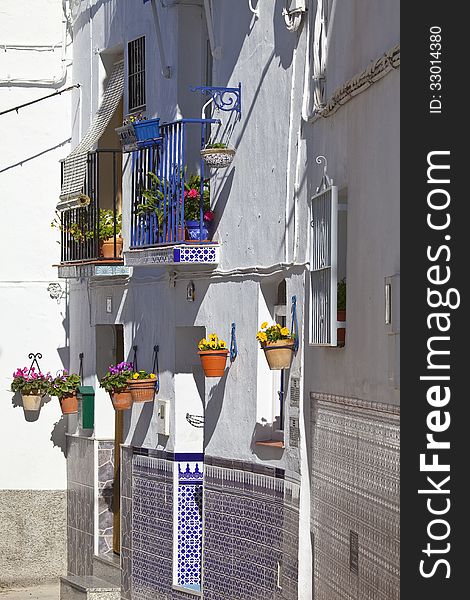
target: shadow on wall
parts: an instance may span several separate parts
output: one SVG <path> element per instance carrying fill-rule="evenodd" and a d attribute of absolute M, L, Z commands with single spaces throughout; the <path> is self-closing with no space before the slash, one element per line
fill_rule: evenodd
<path fill-rule="evenodd" d="M 227 379 L 229 369 L 226 368 L 224 375 L 212 389 L 209 396 L 205 410 L 204 431 L 204 450 L 205 450 L 211 439 L 214 432 L 221 413 Z"/>
<path fill-rule="evenodd" d="M 66 433 L 67 429 L 66 416 L 62 415 L 59 421 L 55 423 L 53 429 L 51 433 L 50 441 L 52 441 L 54 447 L 58 447 L 66 458 Z"/>

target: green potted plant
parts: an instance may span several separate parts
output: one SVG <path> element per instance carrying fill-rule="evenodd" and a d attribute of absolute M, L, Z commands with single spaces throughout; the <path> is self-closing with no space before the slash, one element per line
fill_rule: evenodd
<path fill-rule="evenodd" d="M 337 322 L 346 322 L 346 279 L 344 278 L 338 282 L 337 287 Z M 345 346 L 345 327 L 337 327 L 337 346 Z"/>
<path fill-rule="evenodd" d="M 63 414 L 78 413 L 78 404 L 77 393 L 80 382 L 80 377 L 76 374 L 69 374 L 67 370 L 63 370 L 61 374 L 57 375 L 51 382 L 49 392 L 50 396 L 57 396 L 60 403 Z"/>
<path fill-rule="evenodd" d="M 214 143 L 206 144 L 205 148 L 200 151 L 201 156 L 207 166 L 215 169 L 220 168 L 224 168 L 230 165 L 235 155 L 236 151 L 228 147 L 226 143 Z"/>
<path fill-rule="evenodd" d="M 256 336 L 265 354 L 266 359 L 271 370 L 279 370 L 289 368 L 292 362 L 295 340 L 288 328 L 279 324 L 274 324 L 268 327 L 268 322 L 263 322 Z"/>
<path fill-rule="evenodd" d="M 25 367 L 21 369 L 19 367 L 13 374 L 13 380 L 11 386 L 11 391 L 20 393 L 22 397 L 23 407 L 25 411 L 35 411 L 39 410 L 42 398 L 49 392 L 52 379 L 50 373 L 44 374 L 39 371 L 37 373 L 33 365 L 31 368 Z"/>
<path fill-rule="evenodd" d="M 126 410 L 132 406 L 132 397 L 130 389 L 128 385 L 128 381 L 133 372 L 133 364 L 128 362 L 123 362 L 109 367 L 107 373 L 100 379 L 100 387 L 104 388 L 109 393 L 113 406 L 117 410 Z"/>
<path fill-rule="evenodd" d="M 136 215 L 144 219 L 143 227 L 149 227 L 149 217 L 154 214 L 155 215 L 154 232 L 157 238 L 158 239 L 163 233 L 164 209 L 164 194 L 162 190 L 163 184 L 157 175 L 153 172 L 148 172 L 149 183 L 149 187 L 142 189 L 141 194 L 142 199 L 137 205 Z"/>
<path fill-rule="evenodd" d="M 200 175 L 191 174 L 185 183 L 184 188 L 184 214 L 186 230 L 186 240 L 195 242 L 200 241 L 208 241 L 209 237 L 209 226 L 214 218 L 214 214 L 210 207 L 210 184 L 208 179 L 203 180 L 202 193 L 203 224 L 201 229 L 200 217 L 201 207 L 201 179 Z"/>
<path fill-rule="evenodd" d="M 216 333 L 211 333 L 206 340 L 206 337 L 199 341 L 198 346 L 198 353 L 206 377 L 220 377 L 224 375 L 228 351 L 226 342 L 218 337 Z"/>
<path fill-rule="evenodd" d="M 146 402 L 153 401 L 156 391 L 156 387 L 158 383 L 158 377 L 153 373 L 149 373 L 144 370 L 139 370 L 131 373 L 127 382 L 129 388 L 131 393 L 133 402 Z"/>
<path fill-rule="evenodd" d="M 104 258 L 110 259 L 120 257 L 122 253 L 123 241 L 121 236 L 122 224 L 122 214 L 116 214 L 116 217 L 112 209 L 100 209 L 98 223 L 98 235 L 100 251 L 100 255 Z M 85 239 L 94 239 L 94 230 L 86 231 Z M 116 240 L 116 253 L 114 250 Z"/>

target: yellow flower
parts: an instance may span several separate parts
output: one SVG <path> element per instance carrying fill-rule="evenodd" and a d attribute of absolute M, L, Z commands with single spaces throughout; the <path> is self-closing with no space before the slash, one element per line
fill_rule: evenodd
<path fill-rule="evenodd" d="M 257 339 L 261 342 L 266 342 L 267 340 L 267 336 L 265 332 L 261 332 L 261 331 L 256 335 Z"/>
<path fill-rule="evenodd" d="M 201 341 L 198 345 L 198 349 L 201 350 L 205 349 L 204 348 L 204 345 Z"/>
<path fill-rule="evenodd" d="M 208 337 L 210 342 L 217 342 L 217 336 L 214 332 L 213 334 L 209 334 L 209 336 Z"/>
<path fill-rule="evenodd" d="M 203 338 L 201 341 L 200 339 L 199 346 L 204 345 L 206 345 L 208 343 L 206 339 L 207 338 Z"/>
<path fill-rule="evenodd" d="M 219 344 L 220 348 L 225 349 L 226 347 L 226 342 L 223 340 L 219 340 Z"/>
<path fill-rule="evenodd" d="M 282 327 L 280 331 L 281 335 L 285 336 L 289 336 L 290 333 L 288 328 L 286 327 Z"/>
<path fill-rule="evenodd" d="M 267 323 L 266 321 L 261 324 L 261 329 L 265 329 L 268 325 L 268 321 Z"/>
<path fill-rule="evenodd" d="M 156 376 L 154 373 L 150 373 L 149 378 L 153 379 L 157 377 Z"/>
<path fill-rule="evenodd" d="M 280 324 L 278 323 L 277 322 L 276 326 L 278 330 L 281 330 L 282 328 Z"/>
<path fill-rule="evenodd" d="M 132 378 L 133 379 L 135 380 L 139 378 L 139 373 L 135 372 L 137 373 L 133 373 Z"/>
<path fill-rule="evenodd" d="M 211 341 L 209 344 L 211 349 L 217 349 L 217 342 L 215 341 Z"/>

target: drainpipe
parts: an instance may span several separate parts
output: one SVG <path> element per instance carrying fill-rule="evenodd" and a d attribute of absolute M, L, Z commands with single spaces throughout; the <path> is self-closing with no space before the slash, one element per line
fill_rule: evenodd
<path fill-rule="evenodd" d="M 156 0 L 151 0 L 151 4 L 156 34 L 156 38 L 162 67 L 161 72 L 164 78 L 168 79 L 171 78 L 171 68 L 167 64 L 162 40 L 162 36 L 160 27 L 160 23 L 156 4 Z"/>

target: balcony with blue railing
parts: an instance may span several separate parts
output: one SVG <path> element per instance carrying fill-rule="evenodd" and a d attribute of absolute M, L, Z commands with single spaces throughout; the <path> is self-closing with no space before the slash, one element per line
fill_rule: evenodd
<path fill-rule="evenodd" d="M 129 251 L 125 253 L 125 264 L 132 266 L 140 266 L 158 264 L 180 265 L 185 264 L 203 264 L 216 267 L 219 260 L 219 244 L 213 241 L 211 224 L 214 216 L 211 209 L 209 180 L 206 165 L 199 152 L 205 147 L 207 128 L 218 120 L 217 119 L 182 119 L 160 126 L 160 137 L 151 145 L 133 152 L 132 159 L 131 191 L 132 195 L 130 245 Z M 189 165 L 197 165 L 192 173 Z"/>

